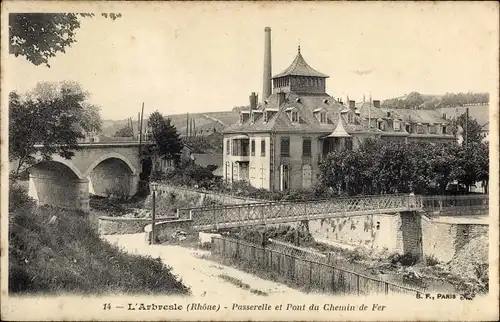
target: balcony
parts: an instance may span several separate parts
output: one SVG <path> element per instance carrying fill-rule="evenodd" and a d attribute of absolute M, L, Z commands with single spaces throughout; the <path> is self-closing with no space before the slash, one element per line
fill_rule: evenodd
<path fill-rule="evenodd" d="M 232 151 L 231 155 L 233 161 L 248 162 L 249 162 L 250 154 L 250 145 L 249 141 L 250 141 L 248 137 L 242 138 L 237 137 L 239 138 L 234 138 L 232 141 Z"/>

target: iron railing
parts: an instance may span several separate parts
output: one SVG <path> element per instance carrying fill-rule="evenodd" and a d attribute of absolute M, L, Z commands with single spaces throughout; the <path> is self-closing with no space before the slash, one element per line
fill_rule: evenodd
<path fill-rule="evenodd" d="M 367 295 L 380 294 L 409 294 L 414 295 L 424 292 L 419 290 L 366 276 L 358 273 L 343 269 L 338 268 L 318 261 L 299 257 L 285 252 L 252 244 L 239 240 L 220 237 L 212 237 L 212 243 L 211 250 L 212 254 L 218 255 L 225 259 L 232 259 L 239 262 L 243 262 L 247 265 L 255 265 L 259 268 L 266 271 L 273 271 L 290 283 L 303 287 L 310 291 L 318 291 L 335 294 Z"/>
<path fill-rule="evenodd" d="M 451 210 L 455 211 L 464 210 L 487 210 L 489 206 L 489 195 L 454 195 L 452 196 L 427 196 L 423 197 L 423 211 L 444 211 Z"/>
<path fill-rule="evenodd" d="M 266 224 L 267 223 L 279 223 L 302 220 L 329 218 L 350 215 L 359 215 L 418 210 L 422 208 L 422 196 L 406 195 L 389 195 L 367 196 L 345 197 L 326 200 L 306 201 L 286 201 L 231 205 L 216 207 L 207 207 L 184 209 L 179 210 L 179 216 L 186 216 L 189 211 L 189 217 L 193 222 L 195 228 L 206 229 L 214 229 Z"/>
<path fill-rule="evenodd" d="M 278 201 L 260 202 L 210 207 L 199 207 L 178 209 L 178 218 L 191 219 L 195 229 L 215 229 L 289 222 L 303 220 L 319 219 L 346 216 L 355 216 L 359 215 L 391 213 L 406 211 L 417 211 L 447 213 L 467 215 L 477 210 L 483 211 L 488 209 L 488 195 L 442 196 L 420 196 L 404 194 L 393 194 L 391 195 L 378 195 L 347 197 L 342 197 L 325 200 L 295 201 Z"/>

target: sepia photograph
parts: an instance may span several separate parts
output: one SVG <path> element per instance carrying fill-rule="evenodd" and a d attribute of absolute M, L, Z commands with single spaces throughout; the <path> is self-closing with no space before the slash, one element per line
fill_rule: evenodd
<path fill-rule="evenodd" d="M 498 237 L 499 5 L 495 2 L 227 2 L 151 2 L 7 1 L 2 4 L 2 101 L 1 116 L 2 320 L 395 320 L 498 320 Z"/>

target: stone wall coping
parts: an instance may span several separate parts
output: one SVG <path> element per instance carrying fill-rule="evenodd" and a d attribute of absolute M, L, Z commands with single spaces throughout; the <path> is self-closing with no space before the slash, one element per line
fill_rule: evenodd
<path fill-rule="evenodd" d="M 215 195 L 224 197 L 237 199 L 244 200 L 249 200 L 262 202 L 266 202 L 269 200 L 262 199 L 258 199 L 250 197 L 241 196 L 223 193 L 218 192 L 216 191 L 200 189 L 189 188 L 176 186 L 169 185 L 164 183 L 158 182 L 158 189 L 167 188 L 185 191 L 190 192 L 194 192 L 201 193 L 209 195 Z"/>
<path fill-rule="evenodd" d="M 467 218 L 455 216 L 442 216 L 433 218 L 429 218 L 429 217 L 425 215 L 421 215 L 422 218 L 428 222 L 433 223 L 439 223 L 451 225 L 476 225 L 489 226 L 489 222 L 488 221 L 489 217 L 488 216 L 484 216 L 484 218 Z"/>

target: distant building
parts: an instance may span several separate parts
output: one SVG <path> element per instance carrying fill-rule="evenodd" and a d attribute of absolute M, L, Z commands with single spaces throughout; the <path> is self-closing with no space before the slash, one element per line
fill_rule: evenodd
<path fill-rule="evenodd" d="M 481 127 L 481 131 L 484 136 L 483 141 L 488 142 L 489 140 L 489 107 L 488 103 L 483 105 L 479 105 L 465 106 L 452 107 L 442 108 L 440 110 L 444 118 L 451 121 L 456 118 L 466 113 L 466 109 L 469 108 L 469 118 L 476 120 Z M 459 142 L 463 141 L 462 133 L 459 133 L 458 138 Z"/>
<path fill-rule="evenodd" d="M 168 172 L 166 171 L 174 170 L 176 166 L 175 162 L 173 159 L 161 158 L 157 158 L 154 162 L 154 167 L 155 171 Z M 181 149 L 180 162 L 194 159 L 193 153 L 193 149 L 190 145 L 184 144 L 182 150 Z"/>
<path fill-rule="evenodd" d="M 307 64 L 302 55 L 299 46 L 297 54 L 291 65 L 283 72 L 267 79 L 270 69 L 270 53 L 265 53 L 264 92 L 272 93 L 259 104 L 255 92 L 250 95 L 250 109 L 241 111 L 239 123 L 224 129 L 223 178 L 228 182 L 243 180 L 256 187 L 272 190 L 284 190 L 309 187 L 315 183 L 320 161 L 331 151 L 345 149 L 356 149 L 364 139 L 371 137 L 408 142 L 414 140 L 438 141 L 443 140 L 454 140 L 449 120 L 443 119 L 439 111 L 419 110 L 391 110 L 381 108 L 378 100 L 357 104 L 351 100 L 345 102 L 326 94 L 326 81 L 328 76 L 315 70 Z M 270 40 L 270 30 L 266 29 L 266 42 Z M 270 50 L 270 44 L 266 44 L 266 51 Z"/>

